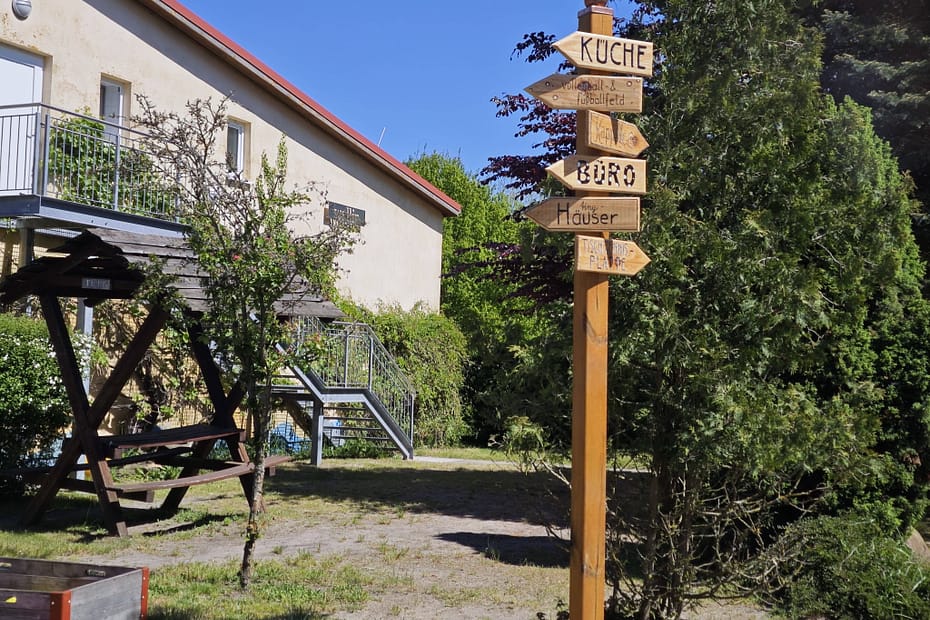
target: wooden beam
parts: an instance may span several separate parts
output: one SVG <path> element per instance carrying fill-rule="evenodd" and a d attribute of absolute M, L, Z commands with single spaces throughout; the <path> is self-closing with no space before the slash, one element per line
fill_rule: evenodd
<path fill-rule="evenodd" d="M 571 488 L 571 536 L 569 612 L 572 620 L 603 620 L 605 599 L 606 511 L 607 362 L 608 358 L 608 275 L 601 273 L 582 272 L 576 269 L 574 275 L 572 452 Z M 578 14 L 579 31 L 603 35 L 613 35 L 613 11 L 605 6 L 589 6 Z M 593 112 L 578 110 L 576 120 L 577 131 L 576 151 L 579 156 L 596 156 L 601 153 L 588 147 L 588 116 Z M 590 192 L 578 191 L 575 196 L 588 197 L 597 195 Z"/>
<path fill-rule="evenodd" d="M 40 298 L 43 314 L 45 318 L 74 418 L 72 432 L 78 439 L 69 450 L 64 451 L 41 489 L 46 492 L 36 496 L 32 511 L 27 513 L 29 518 L 35 518 L 41 513 L 60 488 L 66 475 L 77 459 L 76 451 L 83 450 L 90 469 L 105 522 L 110 532 L 122 536 L 128 535 L 126 523 L 122 517 L 117 495 L 112 489 L 113 481 L 105 460 L 99 453 L 97 430 L 98 424 L 92 421 L 78 361 L 74 352 L 58 299 L 47 295 Z"/>

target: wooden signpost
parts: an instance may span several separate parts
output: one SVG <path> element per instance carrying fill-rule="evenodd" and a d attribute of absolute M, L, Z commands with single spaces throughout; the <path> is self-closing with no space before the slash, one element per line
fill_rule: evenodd
<path fill-rule="evenodd" d="M 610 153 L 637 157 L 648 145 L 634 126 L 595 112 L 640 112 L 642 107 L 642 80 L 628 75 L 651 76 L 654 51 L 650 43 L 613 38 L 613 11 L 606 7 L 607 0 L 585 0 L 586 8 L 579 13 L 579 31 L 554 44 L 576 67 L 593 71 L 596 75 L 551 75 L 525 89 L 552 108 L 577 110 L 576 154 L 547 168 L 548 172 L 576 193 L 576 198 L 551 199 L 527 211 L 527 216 L 549 230 L 598 233 L 602 236 L 576 235 L 575 249 L 573 343 L 570 601 L 569 613 L 572 620 L 604 620 L 606 543 L 606 477 L 608 326 L 608 275 L 633 276 L 649 263 L 649 257 L 633 242 L 610 239 L 610 233 L 626 212 L 632 229 L 634 204 L 615 202 L 635 200 L 635 228 L 639 227 L 639 198 L 605 197 L 601 193 L 642 194 L 646 192 L 645 161 L 604 156 Z M 622 78 L 603 75 L 611 72 L 625 74 Z"/>
<path fill-rule="evenodd" d="M 607 112 L 642 112 L 642 78 L 585 75 L 581 76 L 574 76 L 562 74 L 553 74 L 526 87 L 525 91 L 554 109 L 595 110 Z"/>
<path fill-rule="evenodd" d="M 575 252 L 575 269 L 579 271 L 631 276 L 636 274 L 644 268 L 650 261 L 649 257 L 632 241 L 625 241 L 595 237 L 576 235 Z"/>
<path fill-rule="evenodd" d="M 635 232 L 640 231 L 640 199 L 633 197 L 611 197 L 585 198 L 569 197 L 567 198 L 550 198 L 526 210 L 523 214 L 548 231 L 581 232 L 590 231 Z"/>
<path fill-rule="evenodd" d="M 620 192 L 639 195 L 646 193 L 646 164 L 644 160 L 609 157 L 594 157 L 579 155 L 573 155 L 546 168 L 547 172 L 567 187 L 574 190 L 582 190 L 594 192 Z"/>
<path fill-rule="evenodd" d="M 590 112 L 587 116 L 587 135 L 586 146 L 594 149 L 631 157 L 638 157 L 649 145 L 635 124 L 615 119 L 608 115 L 595 112 Z"/>
<path fill-rule="evenodd" d="M 652 75 L 653 59 L 653 47 L 651 43 L 583 32 L 578 31 L 554 43 L 553 47 L 563 54 L 575 67 L 581 68 L 648 77 Z"/>

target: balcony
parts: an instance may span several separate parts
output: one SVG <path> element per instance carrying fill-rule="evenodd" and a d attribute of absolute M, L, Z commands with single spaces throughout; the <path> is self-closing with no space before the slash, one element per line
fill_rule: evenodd
<path fill-rule="evenodd" d="M 41 104 L 0 106 L 0 222 L 4 218 L 15 220 L 19 228 L 44 229 L 80 229 L 92 226 L 145 234 L 182 235 L 184 227 L 172 214 L 176 212 L 176 194 L 171 183 L 158 174 L 153 165 L 153 160 L 141 146 L 144 134 L 116 124 Z"/>

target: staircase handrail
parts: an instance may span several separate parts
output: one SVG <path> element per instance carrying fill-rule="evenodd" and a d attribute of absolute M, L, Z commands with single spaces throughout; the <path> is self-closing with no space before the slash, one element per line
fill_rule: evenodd
<path fill-rule="evenodd" d="M 363 323 L 338 321 L 325 323 L 316 317 L 302 317 L 297 319 L 294 340 L 296 351 L 299 355 L 309 338 L 317 338 L 314 348 L 322 346 L 323 354 L 314 357 L 308 370 L 312 370 L 327 388 L 359 389 L 368 390 L 401 427 L 412 442 L 413 436 L 413 419 L 416 391 L 412 383 L 369 325 Z"/>

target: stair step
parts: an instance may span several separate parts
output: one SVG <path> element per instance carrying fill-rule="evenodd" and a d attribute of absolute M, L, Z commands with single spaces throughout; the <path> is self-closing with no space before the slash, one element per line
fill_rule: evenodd
<path fill-rule="evenodd" d="M 348 440 L 352 439 L 357 440 L 361 440 L 393 443 L 393 440 L 391 438 L 383 436 L 367 436 L 345 435 L 338 435 L 334 434 L 329 436 L 331 440 L 335 439 Z"/>

